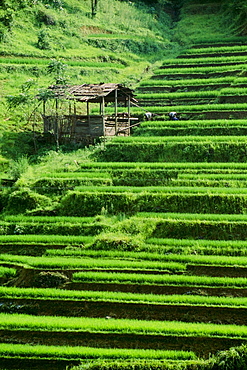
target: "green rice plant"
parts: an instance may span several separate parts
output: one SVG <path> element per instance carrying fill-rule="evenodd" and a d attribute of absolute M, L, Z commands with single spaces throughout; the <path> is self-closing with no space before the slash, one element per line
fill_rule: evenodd
<path fill-rule="evenodd" d="M 75 217 L 55 216 L 37 216 L 17 215 L 3 215 L 2 219 L 7 222 L 14 222 L 19 223 L 17 222 L 40 223 L 58 223 L 56 222 L 65 223 L 87 223 L 94 222 L 95 218 L 93 217 Z"/>
<path fill-rule="evenodd" d="M 88 236 L 78 235 L 80 236 L 72 235 L 32 235 L 27 235 L 17 234 L 15 235 L 0 235 L 0 245 L 7 244 L 23 245 L 24 244 L 35 245 L 40 244 L 45 245 L 43 244 L 52 245 L 85 245 L 83 244 L 94 240 L 94 236 Z"/>
<path fill-rule="evenodd" d="M 246 241 L 220 240 L 202 240 L 180 239 L 172 239 L 151 237 L 145 240 L 147 253 L 152 253 L 156 256 L 160 255 L 162 259 L 163 254 L 172 253 L 186 254 L 209 255 L 232 256 L 247 256 L 247 245 Z"/>
<path fill-rule="evenodd" d="M 202 323 L 190 323 L 174 321 L 158 321 L 136 320 L 124 319 L 106 320 L 103 318 L 69 317 L 34 316 L 22 314 L 0 314 L 0 328 L 3 330 L 23 330 L 56 331 L 72 331 L 103 332 L 118 333 L 122 334 L 127 333 L 139 334 L 168 335 L 174 335 L 178 336 L 185 335 L 195 336 L 220 337 L 242 338 L 247 339 L 247 330 L 246 326 L 234 325 L 229 325 Z"/>
<path fill-rule="evenodd" d="M 158 192 L 154 193 L 148 192 L 140 192 L 136 193 L 126 192 L 96 192 L 72 191 L 62 198 L 60 209 L 61 214 L 70 215 L 70 214 L 83 215 L 94 215 L 101 214 L 102 210 L 106 210 L 109 214 L 116 215 L 122 212 L 128 215 L 132 215 L 140 211 L 178 212 L 180 210 L 181 212 L 204 213 L 224 213 L 235 214 L 244 213 L 246 209 L 246 198 L 245 194 L 232 193 L 226 194 L 215 191 L 210 193 L 204 192 L 189 192 L 173 191 L 171 186 L 169 192 Z M 89 229 L 88 233 L 93 234 L 93 230 Z"/>
<path fill-rule="evenodd" d="M 170 275 L 165 274 L 159 275 L 140 274 L 142 273 L 134 274 L 128 273 L 100 272 L 77 272 L 73 274 L 73 280 L 76 282 L 106 282 L 124 284 L 128 283 L 135 284 L 147 284 L 170 285 L 196 287 L 239 287 L 244 288 L 247 284 L 247 278 L 229 278 L 201 276 Z"/>
<path fill-rule="evenodd" d="M 247 80 L 247 77 L 243 77 L 239 76 L 232 82 L 231 86 L 237 85 L 236 86 L 243 84 L 243 85 L 246 84 Z"/>
<path fill-rule="evenodd" d="M 93 162 L 95 163 L 86 164 L 84 163 L 80 165 L 82 170 L 90 168 L 97 169 L 101 171 L 115 169 L 137 169 L 141 168 L 160 169 L 174 169 L 179 170 L 179 169 L 188 171 L 192 169 L 199 170 L 211 170 L 209 171 L 216 170 L 232 170 L 230 171 L 239 170 L 240 172 L 247 169 L 247 163 L 227 162 L 175 162 L 177 163 L 171 162 L 162 162 L 164 163 L 156 162 L 118 162 L 120 163 L 112 162 Z"/>
<path fill-rule="evenodd" d="M 219 136 L 221 137 L 216 136 L 212 137 L 213 136 L 196 136 L 190 135 L 192 136 L 172 137 L 169 136 L 165 137 L 135 137 L 131 136 L 125 137 L 120 137 L 118 136 L 113 138 L 110 142 L 114 142 L 118 143 L 119 142 L 128 144 L 133 142 L 133 143 L 137 142 L 142 143 L 151 143 L 155 142 L 159 143 L 166 142 L 174 142 L 175 140 L 178 142 L 196 142 L 200 141 L 204 143 L 208 141 L 213 142 L 243 142 L 247 141 L 246 136 Z"/>
<path fill-rule="evenodd" d="M 42 173 L 42 177 L 44 178 L 51 179 L 49 178 L 66 179 L 71 179 L 69 178 L 75 179 L 80 178 L 78 179 L 85 178 L 110 178 L 110 174 L 105 171 L 106 172 L 98 172 L 91 170 L 93 171 L 86 172 L 88 171 L 72 172 L 62 172 Z"/>
<path fill-rule="evenodd" d="M 15 276 L 16 274 L 16 269 L 12 268 L 11 268 L 0 266 L 0 278 L 11 278 Z"/>
<path fill-rule="evenodd" d="M 40 178 L 34 181 L 31 185 L 31 189 L 36 191 L 42 194 L 53 194 L 57 195 L 66 193 L 67 190 L 72 189 L 77 186 L 84 185 L 105 185 L 103 186 L 111 185 L 112 183 L 111 179 L 102 177 L 90 178 L 89 177 L 85 178 L 71 178 L 65 179 L 67 178 Z"/>
<path fill-rule="evenodd" d="M 165 194 L 174 193 L 205 194 L 205 193 L 213 195 L 229 194 L 242 195 L 247 194 L 247 189 L 243 188 L 239 189 L 234 188 L 218 187 L 207 187 L 185 186 L 181 187 L 177 186 L 132 186 L 128 186 L 102 187 L 90 187 L 86 186 L 80 187 L 76 187 L 76 190 L 87 192 L 98 193 L 125 193 L 129 194 L 134 193 L 161 193 Z M 220 179 L 224 179 L 228 180 L 232 179 L 243 180 L 247 180 L 247 175 L 235 174 L 197 174 L 199 175 L 194 174 L 179 174 L 179 178 L 189 178 L 193 179 L 197 178 L 213 179 L 217 180 Z"/>
<path fill-rule="evenodd" d="M 78 235 L 91 236 L 97 234 L 107 228 L 107 225 L 102 222 L 83 223 L 55 222 L 30 222 L 19 222 L 18 223 L 12 222 L 0 222 L 3 234 L 25 234 L 29 235 L 33 234 L 62 235 L 69 235 L 74 236 Z M 34 237 L 33 241 L 36 239 Z"/>
<path fill-rule="evenodd" d="M 148 111 L 152 113 L 163 114 L 167 114 L 172 111 L 176 111 L 178 113 L 182 114 L 192 112 L 200 112 L 200 114 L 211 111 L 229 111 L 233 112 L 238 111 L 243 111 L 247 110 L 247 103 L 233 103 L 231 104 L 209 104 L 187 105 L 164 106 L 145 106 L 145 111 Z M 132 114 L 143 115 L 143 109 L 139 107 L 132 107 Z M 109 114 L 113 112 L 113 108 L 107 108 Z M 119 112 L 124 111 L 124 108 L 119 107 Z M 94 111 L 94 108 L 91 110 Z"/>
<path fill-rule="evenodd" d="M 30 358 L 28 357 L 51 358 L 55 358 L 84 359 L 110 358 L 125 359 L 137 358 L 158 359 L 188 359 L 195 359 L 196 357 L 193 352 L 179 351 L 146 350 L 124 349 L 108 349 L 84 347 L 54 346 L 34 345 L 36 346 L 17 344 L 6 344 L 0 343 L 0 352 L 1 356 L 21 357 Z"/>
<path fill-rule="evenodd" d="M 203 240 L 179 239 L 148 237 L 142 245 L 132 251 L 118 250 L 106 250 L 102 249 L 96 250 L 92 250 L 90 244 L 88 249 L 77 248 L 72 246 L 64 249 L 46 249 L 45 255 L 50 256 L 71 256 L 75 257 L 84 256 L 96 258 L 115 258 L 128 259 L 162 261 L 164 257 L 167 253 L 191 254 L 208 255 L 242 256 L 247 256 L 247 241 L 237 240 L 236 241 L 230 240 Z"/>
<path fill-rule="evenodd" d="M 57 268 L 66 269 L 70 268 L 71 269 L 77 268 L 89 270 L 94 269 L 131 269 L 150 270 L 154 270 L 165 271 L 169 270 L 174 271 L 180 271 L 185 269 L 185 264 L 176 263 L 174 264 L 170 262 L 166 263 L 155 261 L 131 261 L 112 259 L 107 259 L 83 258 L 69 258 L 58 257 L 54 258 L 50 257 L 39 257 L 7 255 L 1 254 L 0 257 L 0 261 L 21 263 L 27 265 L 37 268 L 47 268 L 52 269 Z"/>
<path fill-rule="evenodd" d="M 176 238 L 189 238 L 200 239 L 229 240 L 245 240 L 246 236 L 245 232 L 246 224 L 245 222 L 213 221 L 205 221 L 201 220 L 195 221 L 191 220 L 164 220 L 160 219 L 160 221 L 153 219 L 153 225 L 155 225 L 153 232 L 148 235 L 153 237 Z M 148 220 L 151 222 L 152 218 Z"/>
<path fill-rule="evenodd" d="M 47 67 L 50 62 L 50 59 L 42 58 L 36 58 L 28 57 L 30 58 L 10 57 L 3 57 L 5 58 L 0 58 L 0 64 L 9 65 L 13 64 L 22 65 L 35 65 L 33 66 L 40 65 L 45 66 Z M 68 65 L 71 66 L 90 67 L 94 68 L 103 67 L 112 67 L 113 63 L 115 68 L 124 68 L 124 64 L 116 63 L 116 61 L 108 62 L 99 61 L 95 60 L 87 60 L 83 59 L 81 60 L 67 60 L 63 61 Z"/>
<path fill-rule="evenodd" d="M 184 52 L 185 56 L 187 54 L 205 54 L 205 52 L 208 54 L 217 53 L 221 54 L 223 51 L 224 53 L 231 52 L 239 52 L 237 51 L 243 52 L 241 51 L 247 52 L 247 50 L 246 45 L 226 45 L 224 46 L 206 47 L 193 49 L 193 48 L 188 49 Z"/>
<path fill-rule="evenodd" d="M 159 161 L 163 163 L 166 162 L 218 162 L 246 162 L 246 137 L 240 136 L 238 140 L 231 136 L 217 136 L 193 137 L 189 136 L 173 136 L 151 137 L 131 137 L 131 139 L 113 139 L 105 144 L 105 150 L 99 150 L 96 155 L 99 161 L 115 160 L 118 163 L 122 161 L 137 162 L 155 162 Z"/>
<path fill-rule="evenodd" d="M 137 95 L 137 99 L 147 99 L 151 101 L 153 99 L 171 99 L 194 98 L 198 98 L 198 99 L 206 97 L 207 98 L 213 98 L 217 97 L 222 94 L 221 93 L 220 91 L 214 91 L 208 91 L 188 92 L 183 92 L 163 93 L 147 93 L 143 94 L 139 93 Z"/>
<path fill-rule="evenodd" d="M 101 214 L 102 210 L 106 210 L 109 214 L 116 215 L 122 213 L 133 216 L 136 212 L 143 211 L 177 212 L 180 210 L 181 212 L 204 213 L 218 213 L 241 214 L 245 212 L 247 204 L 247 199 L 245 194 L 232 193 L 226 194 L 215 191 L 210 193 L 204 192 L 189 192 L 173 191 L 171 186 L 169 192 L 158 192 L 154 193 L 148 192 L 140 192 L 136 193 L 128 192 L 91 192 L 79 191 L 69 192 L 61 201 L 60 210 L 61 214 L 70 215 L 70 214 L 83 215 L 94 215 Z M 89 229 L 88 233 L 93 234 L 93 230 Z M 197 189 L 203 189 L 202 187 Z"/>
<path fill-rule="evenodd" d="M 218 296 L 218 291 L 213 296 L 187 295 L 166 295 L 148 294 L 130 293 L 101 291 L 89 291 L 67 290 L 48 288 L 30 288 L 8 287 L 4 287 L 0 286 L 0 298 L 17 299 L 28 299 L 30 302 L 34 299 L 50 300 L 57 299 L 61 300 L 90 301 L 117 302 L 142 303 L 155 304 L 166 304 L 172 305 L 186 304 L 190 305 L 209 306 L 233 307 L 246 308 L 247 304 L 247 297 L 228 297 Z"/>
<path fill-rule="evenodd" d="M 139 86 L 143 87 L 156 86 L 164 86 L 164 87 L 168 86 L 168 87 L 172 86 L 174 87 L 185 86 L 185 87 L 193 85 L 209 85 L 229 83 L 236 83 L 239 81 L 246 82 L 246 78 L 242 78 L 234 76 L 228 76 L 224 77 L 199 79 L 194 79 L 192 78 L 188 80 L 188 79 L 182 80 L 184 79 L 174 80 L 166 80 L 162 79 L 160 80 L 156 79 L 154 80 L 150 79 L 148 80 L 144 80 L 140 82 Z"/>
<path fill-rule="evenodd" d="M 183 74 L 205 73 L 210 73 L 230 71 L 237 71 L 242 72 L 240 71 L 245 71 L 247 67 L 247 64 L 243 64 L 239 65 L 232 65 L 212 66 L 193 67 L 185 68 L 187 67 L 175 68 L 168 68 L 164 70 L 165 69 L 158 69 L 153 71 L 154 75 L 173 74 L 175 75 L 176 73 Z"/>
<path fill-rule="evenodd" d="M 191 174 L 181 174 L 181 177 L 179 178 L 188 178 L 195 179 L 196 177 L 205 179 L 222 180 L 233 180 L 246 181 L 246 174 L 229 174 L 218 174 L 214 173 L 212 174 L 197 174 L 199 175 Z"/>
<path fill-rule="evenodd" d="M 222 180 L 224 179 L 218 180 L 202 179 L 198 178 L 200 179 L 177 179 L 173 181 L 170 181 L 169 185 L 172 186 L 186 186 L 215 187 L 224 187 L 241 188 L 245 188 L 247 184 L 247 182 L 246 181 L 230 180 Z"/>
<path fill-rule="evenodd" d="M 239 62 L 243 62 L 246 63 L 246 55 L 220 56 L 214 56 L 214 55 L 210 57 L 196 57 L 196 54 L 195 57 L 191 58 L 186 58 L 186 56 L 177 58 L 178 59 L 168 59 L 163 62 L 162 66 L 165 67 L 171 65 L 195 64 L 205 64 L 209 63 L 213 65 L 215 63 L 219 63 L 226 64 L 232 62 L 236 64 Z M 247 49 L 246 52 L 247 54 Z"/>
<path fill-rule="evenodd" d="M 207 136 L 210 135 L 214 136 L 225 135 L 233 136 L 231 135 L 243 135 L 247 134 L 247 126 L 243 126 L 241 127 L 233 125 L 234 126 L 212 126 L 214 125 L 208 126 L 200 126 L 191 124 L 191 126 L 181 125 L 177 127 L 168 124 L 167 125 L 159 126 L 151 125 L 150 127 L 147 123 L 144 127 L 143 125 L 135 129 L 134 136 L 169 136 L 167 135 L 175 136 L 173 135 L 182 136 L 194 134 L 198 134 L 199 136 L 203 135 Z"/>
<path fill-rule="evenodd" d="M 227 88 L 223 88 L 220 93 L 221 96 L 226 96 L 230 95 L 234 96 L 245 95 L 243 96 L 247 95 L 247 88 L 245 87 L 229 87 Z"/>
<path fill-rule="evenodd" d="M 246 222 L 247 220 L 247 215 L 245 214 L 240 215 L 234 214 L 207 214 L 195 213 L 197 214 L 189 213 L 166 213 L 144 212 L 139 212 L 133 217 L 135 218 L 139 217 L 144 219 L 151 218 L 165 219 L 182 220 L 203 220 L 219 222 L 219 221 L 236 222 Z"/>
<path fill-rule="evenodd" d="M 247 120 L 243 119 L 235 120 L 234 119 L 230 120 L 225 119 L 225 120 L 218 119 L 216 120 L 193 120 L 193 123 L 191 120 L 169 121 L 145 121 L 141 122 L 140 127 L 140 128 L 145 127 L 170 127 L 179 129 L 181 127 L 186 127 L 194 129 L 197 127 L 222 127 L 222 129 L 229 127 L 239 127 L 239 128 L 247 126 Z"/>

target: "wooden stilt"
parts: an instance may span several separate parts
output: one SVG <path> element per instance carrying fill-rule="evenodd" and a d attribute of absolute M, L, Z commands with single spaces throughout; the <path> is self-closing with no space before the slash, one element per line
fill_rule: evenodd
<path fill-rule="evenodd" d="M 118 131 L 118 118 L 117 116 L 118 112 L 117 106 L 118 96 L 118 92 L 116 88 L 115 93 L 115 135 L 117 135 Z"/>

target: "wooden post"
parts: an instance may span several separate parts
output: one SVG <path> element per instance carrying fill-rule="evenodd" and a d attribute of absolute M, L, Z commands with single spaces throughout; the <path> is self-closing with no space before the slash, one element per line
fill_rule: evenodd
<path fill-rule="evenodd" d="M 55 105 L 56 109 L 55 122 L 54 132 L 56 144 L 56 149 L 58 152 L 59 148 L 59 127 L 58 110 L 58 99 L 56 99 L 56 103 Z"/>
<path fill-rule="evenodd" d="M 90 127 L 90 114 L 89 107 L 89 103 L 87 100 L 87 116 L 88 124 Z"/>
<path fill-rule="evenodd" d="M 117 108 L 117 104 L 118 92 L 116 87 L 115 94 L 115 135 L 117 135 L 118 127 L 118 121 L 117 116 L 118 112 Z"/>
<path fill-rule="evenodd" d="M 102 114 L 102 125 L 103 129 L 104 143 L 105 141 L 105 100 L 103 95 L 102 100 L 102 104 L 101 102 L 102 106 L 101 104 L 102 112 L 101 112 Z"/>
<path fill-rule="evenodd" d="M 128 129 L 127 132 L 129 136 L 130 134 L 130 96 L 128 96 Z"/>
<path fill-rule="evenodd" d="M 43 131 L 45 132 L 46 130 L 47 122 L 45 117 L 46 113 L 46 103 L 44 99 L 43 104 Z"/>

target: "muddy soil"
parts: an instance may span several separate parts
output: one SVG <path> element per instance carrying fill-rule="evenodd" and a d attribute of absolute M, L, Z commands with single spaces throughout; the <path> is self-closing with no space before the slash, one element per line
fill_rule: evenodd
<path fill-rule="evenodd" d="M 180 286 L 172 285 L 137 284 L 133 284 L 127 283 L 123 284 L 119 283 L 96 283 L 92 282 L 86 283 L 73 282 L 72 277 L 74 272 L 83 270 L 57 270 L 28 269 L 22 268 L 18 270 L 17 277 L 9 280 L 3 279 L 2 283 L 7 286 L 28 287 L 37 287 L 36 278 L 39 273 L 44 271 L 49 272 L 59 272 L 69 279 L 67 282 L 58 288 L 69 290 L 81 290 L 124 292 L 144 294 L 167 295 L 173 295 L 177 294 L 190 295 L 218 296 L 227 297 L 247 297 L 247 288 L 233 288 L 201 287 Z M 187 265 L 187 269 L 186 272 L 192 275 L 224 276 L 235 277 L 247 277 L 247 268 L 233 267 L 206 266 L 202 265 Z M 144 271 L 148 274 L 150 273 L 163 274 L 159 271 L 150 271 Z M 128 272 L 138 272 L 137 270 L 128 270 Z M 119 272 L 119 270 L 110 270 L 115 272 Z M 103 272 L 108 270 L 99 270 Z M 42 288 L 46 286 L 38 286 Z"/>
<path fill-rule="evenodd" d="M 5 370 L 6 369 L 13 370 L 11 369 L 24 370 L 28 370 L 26 369 L 35 370 L 42 370 L 46 369 L 55 370 L 67 370 L 73 367 L 74 366 L 78 366 L 81 362 L 77 360 L 57 360 L 41 359 L 37 358 L 37 359 L 14 358 L 10 358 L 0 357 L 0 368 Z"/>
<path fill-rule="evenodd" d="M 247 268 L 245 267 L 233 266 L 219 266 L 199 265 L 192 265 L 188 264 L 186 267 L 186 272 L 187 272 L 192 275 L 196 275 L 198 276 L 205 275 L 215 277 L 247 277 Z"/>
<path fill-rule="evenodd" d="M 203 356 L 207 357 L 210 353 L 215 353 L 219 350 L 223 350 L 234 346 L 238 346 L 247 341 L 243 339 L 220 338 L 218 337 L 213 338 L 207 337 L 156 335 L 135 334 L 133 333 L 128 334 L 114 333 L 94 333 L 79 331 L 66 331 L 62 332 L 50 331 L 37 331 L 15 330 L 0 330 L 1 339 L 1 343 L 28 344 L 34 345 L 83 346 L 102 348 L 153 349 L 158 350 L 176 350 L 193 351 L 199 356 Z"/>
<path fill-rule="evenodd" d="M 234 297 L 247 297 L 247 289 L 237 288 L 217 288 L 181 286 L 164 285 L 132 284 L 103 283 L 73 283 L 73 282 L 65 285 L 62 289 L 71 290 L 82 290 L 103 291 L 120 292 L 144 294 L 169 295 L 196 295 L 211 296 Z"/>
<path fill-rule="evenodd" d="M 76 300 L 26 299 L 17 299 L 0 298 L 0 312 L 13 313 L 20 313 L 49 316 L 82 317 L 127 319 L 169 321 L 198 322 L 222 324 L 226 324 L 247 325 L 247 310 L 244 308 L 240 308 L 213 306 L 201 306 L 154 304 L 117 302 Z"/>

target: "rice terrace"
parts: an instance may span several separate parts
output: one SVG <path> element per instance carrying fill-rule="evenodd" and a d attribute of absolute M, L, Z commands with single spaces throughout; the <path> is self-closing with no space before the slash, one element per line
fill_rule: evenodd
<path fill-rule="evenodd" d="M 131 1 L 105 0 L 4 0 L 0 5 L 0 166 L 1 170 L 0 223 L 0 369 L 102 370 L 247 370 L 247 20 L 246 0 L 137 0 Z"/>

